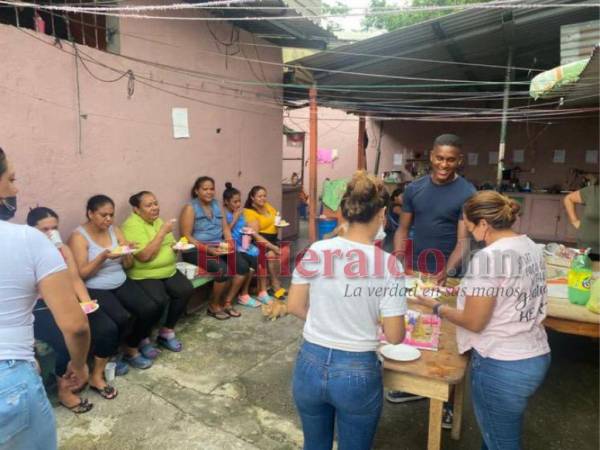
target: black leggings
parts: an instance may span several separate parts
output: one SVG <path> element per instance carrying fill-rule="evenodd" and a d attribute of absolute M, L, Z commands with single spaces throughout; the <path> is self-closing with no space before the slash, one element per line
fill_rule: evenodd
<path fill-rule="evenodd" d="M 204 270 L 213 276 L 214 282 L 224 282 L 234 275 L 247 275 L 251 267 L 256 271 L 257 263 L 257 258 L 251 256 L 241 252 L 237 252 L 227 255 L 222 255 L 217 258 L 209 254 L 205 260 L 200 259 L 197 249 L 183 254 L 183 260 L 191 264 L 197 265 Z M 228 262 L 231 258 L 235 258 L 235 274 L 228 270 Z"/>
<path fill-rule="evenodd" d="M 63 335 L 56 323 L 52 314 L 43 300 L 38 300 L 34 312 L 34 333 L 35 339 L 43 341 L 49 345 L 55 352 L 55 375 L 60 377 L 65 374 L 70 357 Z M 119 330 L 117 324 L 112 320 L 108 314 L 101 308 L 87 316 L 90 328 L 92 343 L 91 354 L 100 358 L 108 358 L 117 354 L 119 341 Z"/>
<path fill-rule="evenodd" d="M 164 326 L 173 329 L 178 321 L 185 312 L 188 301 L 192 294 L 194 289 L 190 281 L 177 270 L 174 275 L 169 278 L 161 279 L 153 279 L 137 280 L 136 282 L 146 294 L 146 296 L 154 306 L 154 307 L 162 312 L 166 308 L 168 308 L 167 317 Z"/>
<path fill-rule="evenodd" d="M 146 292 L 134 281 L 128 278 L 119 288 L 112 290 L 88 289 L 90 296 L 98 301 L 100 307 L 118 326 L 120 335 L 125 337 L 125 342 L 128 347 L 137 347 L 141 340 L 149 336 L 153 327 L 157 324 L 160 319 L 162 312 L 162 308 L 154 302 Z"/>

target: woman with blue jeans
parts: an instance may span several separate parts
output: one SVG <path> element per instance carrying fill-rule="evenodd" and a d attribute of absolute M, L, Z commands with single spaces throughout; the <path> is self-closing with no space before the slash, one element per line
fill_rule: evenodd
<path fill-rule="evenodd" d="M 0 450 L 53 450 L 57 448 L 57 441 L 55 417 L 36 367 L 33 350 L 34 338 L 32 309 L 39 294 L 43 297 L 63 336 L 70 355 L 70 361 L 64 376 L 74 390 L 84 387 L 89 375 L 86 360 L 90 342 L 90 334 L 87 320 L 78 302 L 64 261 L 57 249 L 43 233 L 28 226 L 11 224 L 5 221 L 13 217 L 16 210 L 15 170 L 0 148 Z"/>
<path fill-rule="evenodd" d="M 481 191 L 465 202 L 463 210 L 466 227 L 476 240 L 485 242 L 486 247 L 473 257 L 466 274 L 458 289 L 457 309 L 452 308 L 428 297 L 418 297 L 419 303 L 433 308 L 435 314 L 457 325 L 457 342 L 460 353 L 471 351 L 471 395 L 475 413 L 483 438 L 482 450 L 520 450 L 523 418 L 528 401 L 542 383 L 550 364 L 550 350 L 542 323 L 546 315 L 546 296 L 545 265 L 541 250 L 526 236 L 515 233 L 511 228 L 517 217 L 519 206 L 515 201 L 493 191 Z"/>
<path fill-rule="evenodd" d="M 403 278 L 392 276 L 393 264 L 400 265 L 393 256 L 384 253 L 384 269 L 366 276 L 355 272 L 372 271 L 376 267 L 374 239 L 385 222 L 386 195 L 382 182 L 373 176 L 359 170 L 348 185 L 342 201 L 342 213 L 349 226 L 344 236 L 316 242 L 306 252 L 296 267 L 288 297 L 288 311 L 306 321 L 303 332 L 304 341 L 298 354 L 293 379 L 293 395 L 303 426 L 305 450 L 328 450 L 332 448 L 335 428 L 337 428 L 339 450 L 367 450 L 371 448 L 383 404 L 382 368 L 375 351 L 378 345 L 378 326 L 381 320 L 387 340 L 392 343 L 400 343 L 404 337 L 404 316 L 406 309 Z M 402 272 L 401 267 L 396 267 L 397 274 Z"/>

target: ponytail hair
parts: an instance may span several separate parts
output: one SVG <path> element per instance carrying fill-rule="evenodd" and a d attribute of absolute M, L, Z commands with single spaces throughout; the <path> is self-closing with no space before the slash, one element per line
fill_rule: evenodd
<path fill-rule="evenodd" d="M 153 193 L 149 191 L 141 191 L 129 197 L 129 203 L 132 207 L 139 208 L 141 203 L 141 201 L 144 195 L 153 195 Z"/>
<path fill-rule="evenodd" d="M 254 209 L 252 204 L 253 202 L 253 197 L 255 197 L 258 192 L 258 191 L 263 190 L 266 192 L 266 188 L 263 188 L 265 187 L 258 185 L 254 185 L 251 189 L 248 194 L 248 196 L 244 206 L 247 209 Z"/>
<path fill-rule="evenodd" d="M 237 189 L 233 187 L 232 183 L 226 181 L 225 185 L 225 189 L 223 193 L 223 201 L 226 202 L 230 201 L 235 195 L 240 195 L 240 191 Z"/>
<path fill-rule="evenodd" d="M 26 219 L 27 225 L 35 228 L 40 221 L 51 217 L 59 220 L 57 213 L 51 209 L 46 207 L 39 207 L 31 208 L 28 214 Z"/>
<path fill-rule="evenodd" d="M 190 194 L 192 199 L 196 199 L 197 197 L 196 191 L 197 191 L 204 182 L 209 181 L 213 184 L 213 188 L 215 186 L 215 182 L 213 178 L 208 176 L 201 176 L 196 179 L 196 180 L 192 186 Z"/>
<path fill-rule="evenodd" d="M 520 205 L 513 199 L 492 190 L 478 192 L 466 201 L 463 207 L 464 216 L 472 223 L 477 224 L 483 219 L 493 228 L 497 230 L 503 230 L 510 229 L 517 219 L 520 209 Z"/>
<path fill-rule="evenodd" d="M 341 203 L 342 213 L 343 217 L 350 223 L 367 223 L 371 221 L 381 209 L 387 205 L 389 196 L 386 191 L 382 181 L 373 175 L 369 174 L 365 171 L 358 171 L 354 173 L 351 181 L 349 182 Z"/>
<path fill-rule="evenodd" d="M 99 195 L 95 195 L 88 199 L 86 207 L 86 216 L 89 220 L 89 213 L 97 211 L 100 208 L 109 203 L 114 209 L 115 205 L 113 200 L 109 197 L 100 193 Z"/>

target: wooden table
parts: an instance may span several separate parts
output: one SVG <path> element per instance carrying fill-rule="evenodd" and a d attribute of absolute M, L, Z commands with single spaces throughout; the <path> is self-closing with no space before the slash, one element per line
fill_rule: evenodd
<path fill-rule="evenodd" d="M 564 298 L 548 296 L 547 315 L 544 323 L 546 327 L 559 332 L 596 338 L 600 338 L 600 315 L 592 313 L 584 306 L 571 304 L 568 299 Z M 556 278 L 566 279 L 568 271 L 567 265 L 557 265 L 547 258 L 546 262 L 547 272 L 549 283 L 556 284 Z M 600 272 L 600 262 L 594 261 L 592 264 L 592 270 L 596 273 Z M 549 279 L 554 278 L 554 283 Z"/>
<path fill-rule="evenodd" d="M 547 317 L 544 321 L 544 325 L 549 328 L 559 332 L 596 338 L 600 338 L 600 315 L 592 313 L 584 306 L 571 304 L 568 299 L 548 297 Z"/>
<path fill-rule="evenodd" d="M 439 348 L 437 352 L 421 350 L 422 357 L 417 360 L 410 362 L 397 362 L 384 358 L 384 387 L 389 390 L 403 391 L 429 398 L 429 411 L 428 450 L 439 450 L 441 443 L 441 431 L 443 402 L 449 400 L 452 386 L 454 389 L 454 415 L 451 435 L 453 439 L 459 439 L 462 419 L 465 383 L 465 374 L 468 363 L 468 357 L 458 353 L 456 341 L 455 326 L 447 320 L 443 320 Z M 419 310 L 419 306 L 411 304 L 410 309 Z"/>

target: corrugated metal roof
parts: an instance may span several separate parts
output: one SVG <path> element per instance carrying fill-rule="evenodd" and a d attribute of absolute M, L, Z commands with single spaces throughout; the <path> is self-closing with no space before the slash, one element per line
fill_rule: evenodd
<path fill-rule="evenodd" d="M 436 93 L 460 91 L 502 91 L 509 45 L 514 46 L 513 66 L 545 70 L 560 65 L 560 26 L 569 24 L 599 19 L 599 8 L 548 8 L 505 10 L 501 9 L 467 10 L 403 28 L 353 44 L 336 48 L 335 52 L 346 52 L 351 54 L 321 52 L 290 63 L 301 66 L 312 73 L 317 86 L 344 85 L 356 86 L 356 92 L 319 91 L 320 103 L 353 112 L 378 110 L 372 103 L 378 101 L 406 101 L 408 106 L 415 100 L 422 102 L 435 98 Z M 499 83 L 493 86 L 448 86 L 448 83 L 394 78 L 399 76 L 419 78 L 460 80 L 476 82 L 494 81 Z M 591 5 L 598 4 L 592 0 L 528 0 L 520 3 L 551 4 L 583 3 Z M 291 102 L 306 99 L 306 90 L 288 86 L 285 98 Z M 403 86 L 393 91 L 366 93 L 360 87 L 367 89 L 376 86 Z M 515 81 L 527 82 L 536 72 L 516 70 Z M 415 90 L 427 92 L 422 95 L 405 94 Z M 486 102 L 487 107 L 496 107 L 495 102 Z M 394 59 L 394 57 L 413 58 L 417 60 Z M 293 76 L 287 76 L 288 82 L 294 83 Z M 371 76 L 340 72 L 357 72 Z M 462 65 L 453 63 L 467 63 L 476 65 Z M 484 67 L 480 65 L 490 65 L 499 67 Z M 519 90 L 527 90 L 525 85 Z M 423 89 L 422 84 L 430 85 Z M 441 61 L 445 64 L 428 60 Z M 340 71 L 333 73 L 326 70 Z M 404 107 L 397 110 L 404 112 Z"/>
<path fill-rule="evenodd" d="M 309 19 L 301 20 L 276 20 L 270 21 L 266 20 L 254 21 L 235 21 L 236 18 L 255 16 L 259 17 L 270 16 L 290 16 L 297 17 L 303 15 L 295 10 L 284 9 L 287 5 L 284 0 L 257 0 L 256 2 L 244 2 L 242 6 L 281 7 L 282 9 L 255 10 L 219 8 L 214 9 L 210 11 L 213 15 L 230 19 L 233 24 L 273 43 L 287 47 L 298 47 L 320 49 L 325 49 L 328 42 L 335 40 L 334 35 Z M 185 0 L 191 3 L 195 0 Z M 207 2 L 211 0 L 201 0 Z"/>
<path fill-rule="evenodd" d="M 579 80 L 566 90 L 563 105 L 566 107 L 585 107 L 594 106 L 598 107 L 600 104 L 600 47 L 596 46 L 590 59 L 586 67 L 581 74 Z"/>
<path fill-rule="evenodd" d="M 589 21 L 587 22 L 561 26 L 561 65 L 567 64 L 571 62 L 576 61 L 585 57 L 589 54 L 600 41 L 600 21 Z"/>

